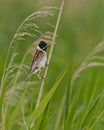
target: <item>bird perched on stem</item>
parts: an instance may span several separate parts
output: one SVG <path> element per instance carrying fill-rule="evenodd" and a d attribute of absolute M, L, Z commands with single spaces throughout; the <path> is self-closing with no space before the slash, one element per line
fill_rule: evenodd
<path fill-rule="evenodd" d="M 41 70 L 47 65 L 47 55 L 46 50 L 48 46 L 49 48 L 49 46 L 46 42 L 42 41 L 40 41 L 40 43 L 38 45 L 33 58 L 30 68 L 30 74 L 34 74 L 35 73 L 41 80 L 42 78 L 40 75 Z"/>

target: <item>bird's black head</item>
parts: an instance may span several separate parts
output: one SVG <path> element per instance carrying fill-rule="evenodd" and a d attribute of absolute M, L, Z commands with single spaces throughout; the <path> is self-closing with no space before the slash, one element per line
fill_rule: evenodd
<path fill-rule="evenodd" d="M 42 50 L 46 51 L 47 47 L 48 47 L 47 43 L 43 42 L 45 41 L 40 41 L 39 46 Z"/>

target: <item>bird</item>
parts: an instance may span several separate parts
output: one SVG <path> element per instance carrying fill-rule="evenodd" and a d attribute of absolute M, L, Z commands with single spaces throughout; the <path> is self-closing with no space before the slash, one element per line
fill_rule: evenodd
<path fill-rule="evenodd" d="M 40 78 L 38 79 L 42 79 L 42 77 L 40 75 L 41 70 L 47 66 L 47 55 L 46 51 L 49 46 L 45 41 L 40 41 L 38 45 L 37 46 L 36 50 L 34 54 L 30 68 L 30 74 L 33 75 L 31 74 L 35 74 Z"/>

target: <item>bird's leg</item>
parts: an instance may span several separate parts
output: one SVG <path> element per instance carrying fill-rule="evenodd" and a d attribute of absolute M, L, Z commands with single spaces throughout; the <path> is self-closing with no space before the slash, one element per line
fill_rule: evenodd
<path fill-rule="evenodd" d="M 50 65 L 46 62 L 45 66 L 49 66 Z"/>
<path fill-rule="evenodd" d="M 38 71 L 36 74 L 39 79 L 43 79 L 42 78 L 39 73 Z"/>
<path fill-rule="evenodd" d="M 39 72 L 40 74 L 39 70 L 36 74 L 37 75 L 39 79 L 46 79 L 44 77 L 40 76 Z"/>

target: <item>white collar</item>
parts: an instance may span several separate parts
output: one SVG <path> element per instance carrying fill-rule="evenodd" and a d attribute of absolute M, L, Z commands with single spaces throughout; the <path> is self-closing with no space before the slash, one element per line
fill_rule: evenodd
<path fill-rule="evenodd" d="M 38 45 L 37 48 L 37 49 L 44 52 L 46 51 L 42 50 Z"/>
<path fill-rule="evenodd" d="M 37 48 L 37 49 L 43 51 L 38 45 Z"/>

